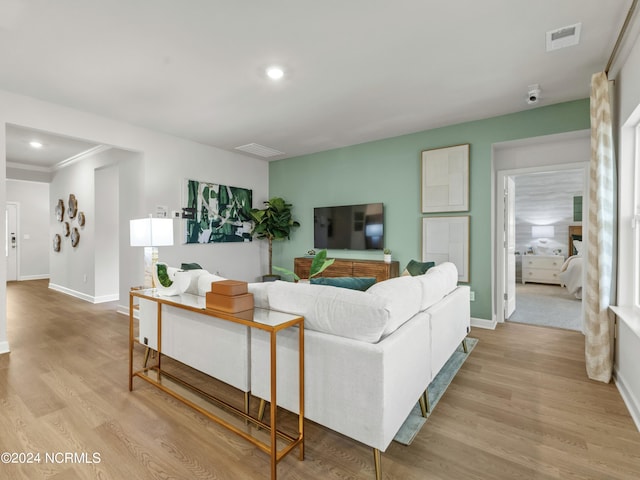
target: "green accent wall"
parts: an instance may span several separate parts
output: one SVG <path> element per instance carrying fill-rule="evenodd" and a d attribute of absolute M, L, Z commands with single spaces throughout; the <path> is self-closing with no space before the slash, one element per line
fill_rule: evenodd
<path fill-rule="evenodd" d="M 470 286 L 475 292 L 475 301 L 471 303 L 471 315 L 476 318 L 492 319 L 491 292 L 492 247 L 491 242 L 491 201 L 492 145 L 496 143 L 586 129 L 590 128 L 589 100 L 583 99 L 492 118 L 459 124 L 357 145 L 271 162 L 269 169 L 269 195 L 282 197 L 293 205 L 294 218 L 302 224 L 292 234 L 291 240 L 274 243 L 273 264 L 293 270 L 293 258 L 304 255 L 313 245 L 313 208 L 323 206 L 383 202 L 385 207 L 385 246 L 391 249 L 393 260 L 399 260 L 401 271 L 411 259 L 421 260 L 421 218 L 426 215 L 421 214 L 421 173 L 420 158 L 422 150 L 470 143 L 470 212 L 455 212 L 450 215 L 470 215 Z M 330 250 L 328 255 L 341 258 L 361 258 L 382 259 L 382 251 L 354 251 Z"/>

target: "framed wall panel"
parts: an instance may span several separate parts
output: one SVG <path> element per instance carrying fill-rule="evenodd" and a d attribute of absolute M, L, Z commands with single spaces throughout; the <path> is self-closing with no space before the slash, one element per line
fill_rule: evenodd
<path fill-rule="evenodd" d="M 469 232 L 470 216 L 455 216 L 451 217 L 426 217 L 422 219 L 422 262 L 432 261 L 438 264 L 445 262 L 451 262 L 456 265 L 458 272 L 458 281 L 465 283 L 470 282 L 469 265 Z"/>
<path fill-rule="evenodd" d="M 421 157 L 422 177 L 421 199 L 423 213 L 469 211 L 469 144 L 454 146 L 422 151 Z"/>

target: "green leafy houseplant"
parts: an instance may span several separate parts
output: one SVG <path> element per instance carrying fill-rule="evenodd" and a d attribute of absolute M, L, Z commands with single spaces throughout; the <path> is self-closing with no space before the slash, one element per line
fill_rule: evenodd
<path fill-rule="evenodd" d="M 323 271 L 334 263 L 335 259 L 327 259 L 327 250 L 325 249 L 320 251 L 315 255 L 310 267 L 309 279 L 322 273 Z M 293 277 L 294 281 L 299 281 L 300 277 L 290 270 L 275 266 L 273 269 L 278 272 L 282 274 L 286 277 Z"/>
<path fill-rule="evenodd" d="M 251 235 L 260 239 L 264 238 L 268 240 L 269 248 L 269 275 L 272 275 L 272 242 L 291 238 L 290 234 L 293 228 L 301 226 L 299 222 L 293 220 L 291 210 L 292 205 L 287 203 L 281 197 L 274 197 L 269 200 L 264 202 L 266 208 L 260 209 L 251 209 L 250 214 L 255 224 Z"/>

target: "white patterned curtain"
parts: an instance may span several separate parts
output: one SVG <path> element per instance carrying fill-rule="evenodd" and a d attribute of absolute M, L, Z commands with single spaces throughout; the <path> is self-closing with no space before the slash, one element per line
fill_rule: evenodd
<path fill-rule="evenodd" d="M 613 364 L 613 317 L 609 311 L 612 289 L 614 214 L 615 193 L 614 188 L 614 158 L 611 113 L 608 78 L 604 71 L 592 75 L 590 105 L 591 127 L 591 157 L 590 161 L 588 243 L 585 288 L 583 292 L 585 300 L 585 348 L 586 368 L 589 378 L 607 383 L 611 381 Z"/>

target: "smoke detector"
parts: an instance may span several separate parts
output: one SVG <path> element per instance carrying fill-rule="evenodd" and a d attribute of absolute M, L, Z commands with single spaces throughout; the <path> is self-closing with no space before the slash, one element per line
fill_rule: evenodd
<path fill-rule="evenodd" d="M 532 105 L 537 104 L 540 98 L 541 94 L 541 90 L 538 84 L 528 85 L 527 104 Z"/>

